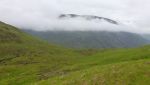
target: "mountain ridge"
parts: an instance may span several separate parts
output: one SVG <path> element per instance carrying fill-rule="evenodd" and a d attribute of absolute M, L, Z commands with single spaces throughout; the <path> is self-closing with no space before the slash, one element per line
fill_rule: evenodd
<path fill-rule="evenodd" d="M 34 36 L 39 37 L 45 40 L 50 42 L 51 43 L 55 43 L 63 46 L 77 48 L 120 48 L 135 47 L 147 44 L 149 41 L 144 38 L 141 36 L 135 33 L 125 32 L 118 32 L 102 31 L 46 31 L 46 32 L 30 30 L 23 30 L 26 32 L 33 35 Z"/>
<path fill-rule="evenodd" d="M 99 21 L 103 20 L 108 22 L 112 24 L 118 25 L 119 23 L 116 21 L 108 18 L 102 17 L 91 15 L 84 15 L 70 14 L 61 14 L 61 16 L 60 14 L 58 18 L 61 19 L 70 18 L 74 19 L 72 18 L 82 18 L 86 20 L 90 20 L 88 21 L 93 20 L 99 20 Z"/>

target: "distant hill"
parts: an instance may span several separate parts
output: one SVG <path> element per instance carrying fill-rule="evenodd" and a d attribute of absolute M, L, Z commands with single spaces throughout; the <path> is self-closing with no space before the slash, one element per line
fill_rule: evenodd
<path fill-rule="evenodd" d="M 77 48 L 120 48 L 135 47 L 147 44 L 148 42 L 148 40 L 147 40 L 141 36 L 137 34 L 133 33 L 125 32 L 116 32 L 100 31 L 44 31 L 46 32 L 41 31 L 25 30 L 24 31 L 33 35 L 41 38 L 50 42 L 50 43 L 54 43 L 59 44 L 63 46 Z"/>
<path fill-rule="evenodd" d="M 150 41 L 150 34 L 143 34 L 140 36 L 142 36 L 146 39 Z"/>

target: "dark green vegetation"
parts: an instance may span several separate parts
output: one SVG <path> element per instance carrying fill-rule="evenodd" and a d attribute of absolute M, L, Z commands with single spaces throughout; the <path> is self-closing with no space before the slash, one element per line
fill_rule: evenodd
<path fill-rule="evenodd" d="M 125 32 L 114 32 L 100 31 L 96 32 L 96 31 L 65 31 L 47 31 L 45 32 L 39 31 L 25 30 L 26 32 L 31 34 L 37 37 L 39 37 L 50 42 L 50 43 L 54 43 L 59 44 L 66 47 L 81 48 L 121 48 L 136 47 L 147 44 L 149 41 L 141 36 L 137 34 L 133 33 Z"/>
<path fill-rule="evenodd" d="M 0 37 L 1 41 L 0 42 L 0 85 L 150 85 L 150 46 L 146 46 L 137 48 L 125 49 L 108 49 L 98 50 L 94 49 L 84 50 L 67 49 L 62 47 L 59 47 L 54 45 L 50 45 L 47 43 L 34 38 L 20 31 L 14 27 L 8 25 L 0 22 L 0 31 Z M 15 36 L 7 35 L 11 34 Z"/>

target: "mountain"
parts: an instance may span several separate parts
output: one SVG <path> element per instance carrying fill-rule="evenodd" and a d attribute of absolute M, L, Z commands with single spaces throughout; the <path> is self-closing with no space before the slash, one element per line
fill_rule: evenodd
<path fill-rule="evenodd" d="M 52 74 L 51 76 L 57 75 L 60 73 L 55 73 L 55 71 L 57 71 L 61 69 L 63 65 L 72 64 L 69 62 L 73 62 L 70 60 L 77 58 L 79 55 L 79 53 L 75 52 L 71 49 L 66 48 L 57 46 L 53 44 L 50 44 L 32 36 L 28 34 L 23 32 L 19 29 L 6 23 L 0 22 L 0 85 L 29 85 L 33 82 L 39 81 L 51 77 L 49 76 L 45 76 L 45 73 L 49 72 L 51 70 Z M 48 67 L 48 71 L 46 70 Z"/>
<path fill-rule="evenodd" d="M 145 39 L 141 36 L 137 34 L 133 33 L 125 32 L 116 32 L 100 31 L 44 31 L 46 32 L 42 31 L 25 30 L 23 30 L 37 37 L 39 37 L 50 42 L 50 43 L 54 43 L 59 44 L 63 46 L 77 48 L 122 48 L 131 47 L 135 47 L 147 44 L 149 41 Z"/>
<path fill-rule="evenodd" d="M 150 41 L 150 34 L 143 34 L 140 36 L 142 36 L 146 39 Z"/>
<path fill-rule="evenodd" d="M 62 14 L 57 18 L 62 19 L 68 19 L 79 18 L 91 21 L 91 20 L 95 20 L 102 21 L 103 20 L 109 23 L 117 25 L 118 24 L 120 24 L 116 21 L 108 18 L 96 16 L 90 15 L 84 15 L 70 14 Z"/>
<path fill-rule="evenodd" d="M 62 46 L 74 48 L 122 48 L 135 47 L 147 44 L 148 42 L 149 44 L 149 40 L 145 39 L 144 37 L 138 34 L 134 33 L 126 32 L 128 28 L 128 26 L 124 25 L 119 22 L 108 18 L 91 15 L 87 15 L 69 14 L 62 14 L 58 16 L 58 26 L 52 28 L 57 30 L 45 31 L 41 31 L 27 30 L 23 30 L 26 32 L 34 36 L 39 37 L 50 42 L 50 43 L 54 43 Z M 116 30 L 118 31 L 113 31 Z M 131 27 L 130 29 L 132 29 Z"/>
<path fill-rule="evenodd" d="M 57 46 L 53 44 L 50 44 L 32 36 L 28 34 L 23 32 L 17 28 L 15 27 L 2 22 L 0 22 L 0 85 L 6 85 L 1 83 L 3 78 L 1 75 L 1 71 L 4 69 L 1 67 L 7 67 L 8 65 L 8 68 L 12 66 L 12 68 L 16 69 L 18 69 L 14 67 L 20 65 L 26 65 L 43 63 L 49 62 L 49 64 L 52 63 L 54 64 L 62 59 L 62 62 L 60 63 L 64 63 L 64 61 L 63 61 L 64 59 L 66 64 L 66 58 L 69 59 L 69 56 L 74 56 L 78 54 L 74 53 L 73 53 L 71 49 L 69 49 Z M 19 66 L 18 71 L 19 71 L 27 66 L 25 66 L 23 68 Z M 48 60 L 50 61 L 47 61 Z M 13 81 L 13 78 L 12 79 Z"/>
<path fill-rule="evenodd" d="M 150 85 L 149 71 L 150 68 L 149 63 L 150 65 L 150 46 L 145 46 L 137 48 L 127 49 L 84 49 L 86 50 L 80 49 L 72 49 L 61 47 L 47 43 L 36 38 L 28 34 L 23 32 L 17 28 L 13 26 L 0 22 L 0 85 L 117 85 L 123 85 L 121 84 L 128 85 Z"/>

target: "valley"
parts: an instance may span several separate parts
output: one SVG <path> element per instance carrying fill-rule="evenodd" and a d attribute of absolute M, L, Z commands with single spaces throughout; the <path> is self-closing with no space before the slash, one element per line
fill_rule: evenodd
<path fill-rule="evenodd" d="M 29 34 L 25 33 L 17 28 L 13 26 L 0 22 L 0 85 L 149 85 L 150 83 L 150 46 L 148 45 L 141 46 L 133 48 L 113 48 L 107 49 L 109 48 L 103 49 L 86 49 L 68 48 L 54 44 L 49 43 Z"/>

